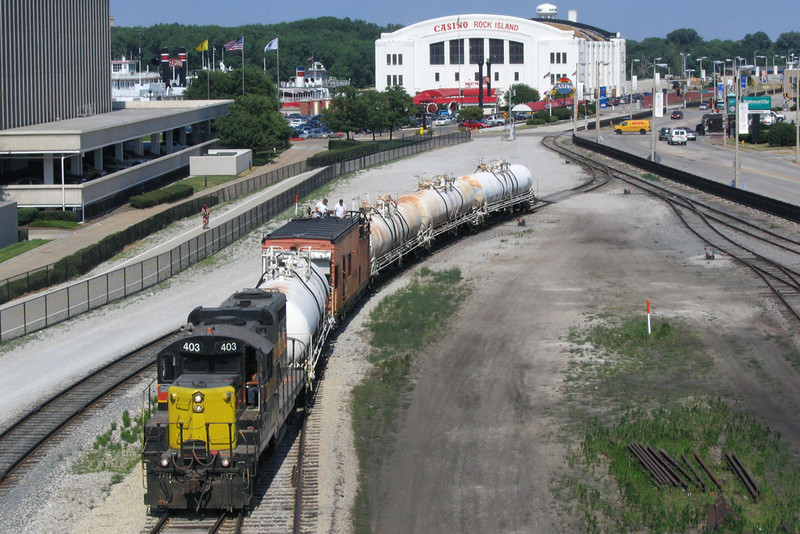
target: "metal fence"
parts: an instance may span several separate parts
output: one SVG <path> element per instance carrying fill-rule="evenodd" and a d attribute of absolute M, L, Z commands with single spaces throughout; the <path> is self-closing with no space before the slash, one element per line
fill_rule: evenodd
<path fill-rule="evenodd" d="M 795 222 L 800 222 L 800 207 L 792 204 L 740 189 L 681 170 L 670 167 L 635 155 L 628 152 L 590 141 L 577 136 L 573 136 L 573 142 L 577 146 L 594 151 L 653 173 L 712 195 L 768 213 Z"/>
<path fill-rule="evenodd" d="M 165 280 L 226 247 L 294 205 L 296 196 L 303 197 L 313 192 L 336 177 L 385 162 L 441 147 L 454 145 L 470 139 L 467 131 L 429 138 L 417 143 L 359 157 L 326 167 L 301 182 L 231 220 L 181 244 L 169 251 L 147 260 L 94 277 L 0 309 L 0 340 L 10 339 L 36 331 L 141 291 Z M 217 203 L 237 198 L 307 170 L 306 162 L 296 164 L 251 178 L 174 208 L 185 216 L 196 216 L 202 203 Z M 127 230 L 139 235 L 132 227 Z M 169 217 L 163 213 L 155 216 Z"/>

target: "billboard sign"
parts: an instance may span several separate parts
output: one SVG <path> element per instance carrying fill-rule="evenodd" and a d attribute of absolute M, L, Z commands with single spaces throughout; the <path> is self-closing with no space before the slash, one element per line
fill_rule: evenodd
<path fill-rule="evenodd" d="M 750 111 L 771 111 L 771 96 L 767 95 L 765 96 L 746 96 L 742 98 L 742 101 L 747 104 Z"/>
<path fill-rule="evenodd" d="M 599 88 L 599 98 L 600 108 L 607 108 L 607 89 L 604 85 Z"/>
<path fill-rule="evenodd" d="M 570 79 L 568 78 L 559 78 L 555 84 L 553 88 L 557 92 L 562 95 L 568 95 L 573 91 L 574 87 Z"/>

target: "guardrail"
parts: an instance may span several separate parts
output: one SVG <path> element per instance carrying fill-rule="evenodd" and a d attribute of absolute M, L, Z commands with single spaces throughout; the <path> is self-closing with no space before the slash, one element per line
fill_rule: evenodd
<path fill-rule="evenodd" d="M 800 207 L 795 205 L 746 191 L 681 170 L 670 167 L 633 154 L 573 135 L 573 142 L 577 146 L 591 150 L 632 165 L 644 170 L 664 177 L 671 180 L 719 197 L 740 204 L 795 222 L 800 222 Z"/>
<path fill-rule="evenodd" d="M 183 243 L 169 251 L 127 267 L 72 284 L 0 309 L 0 340 L 12 339 L 53 325 L 109 303 L 139 292 L 165 280 L 224 248 L 294 205 L 296 195 L 302 198 L 339 176 L 382 163 L 440 147 L 449 146 L 469 140 L 469 132 L 457 132 L 422 140 L 418 143 L 358 157 L 326 167 L 298 184 L 227 222 Z M 305 161 L 237 184 L 172 208 L 188 216 L 196 216 L 202 203 L 223 202 L 275 183 L 288 176 L 278 177 L 288 169 L 296 171 L 292 176 L 306 171 Z M 131 227 L 124 232 L 139 232 Z M 163 212 L 153 217 L 165 216 Z"/>

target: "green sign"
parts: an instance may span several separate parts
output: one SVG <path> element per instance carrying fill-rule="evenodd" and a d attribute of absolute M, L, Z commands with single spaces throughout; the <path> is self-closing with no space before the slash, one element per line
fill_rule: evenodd
<path fill-rule="evenodd" d="M 743 96 L 742 99 L 743 103 L 748 103 L 748 111 L 769 111 L 771 108 L 771 96 Z"/>

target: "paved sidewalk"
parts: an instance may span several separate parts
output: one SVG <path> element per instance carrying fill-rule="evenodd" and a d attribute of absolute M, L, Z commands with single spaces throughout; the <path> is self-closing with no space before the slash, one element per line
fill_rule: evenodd
<path fill-rule="evenodd" d="M 23 274 L 29 271 L 40 269 L 100 241 L 108 235 L 112 235 L 186 200 L 182 200 L 172 204 L 164 204 L 145 209 L 136 209 L 127 204 L 120 207 L 107 214 L 92 220 L 77 230 L 73 231 L 62 231 L 44 228 L 40 229 L 30 229 L 30 238 L 41 238 L 54 240 L 24 254 L 0 263 L 0 281 Z M 202 190 L 191 197 L 199 197 L 228 186 L 234 183 L 271 172 L 276 169 L 298 163 L 317 153 L 327 150 L 327 140 L 305 140 L 294 142 L 293 146 L 267 165 L 255 168 L 245 176 L 221 185 Z"/>

